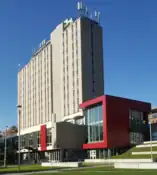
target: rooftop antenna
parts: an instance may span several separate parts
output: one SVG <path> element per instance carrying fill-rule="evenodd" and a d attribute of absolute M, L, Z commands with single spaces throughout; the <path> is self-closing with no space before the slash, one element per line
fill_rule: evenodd
<path fill-rule="evenodd" d="M 81 16 L 83 7 L 82 6 L 82 2 L 78 2 L 77 5 L 77 9 L 79 13 L 79 16 Z"/>
<path fill-rule="evenodd" d="M 18 72 L 20 72 L 21 66 L 21 64 L 18 64 Z"/>
<path fill-rule="evenodd" d="M 32 48 L 32 55 L 33 53 L 33 46 Z"/>
<path fill-rule="evenodd" d="M 86 5 L 82 3 L 84 2 L 82 1 L 81 1 L 77 3 L 77 9 L 79 13 L 80 16 L 85 15 L 86 15 Z"/>
<path fill-rule="evenodd" d="M 90 15 L 91 20 L 93 17 L 92 12 Z"/>
<path fill-rule="evenodd" d="M 95 18 L 97 19 L 97 16 L 98 14 L 96 10 L 94 13 Z"/>
<path fill-rule="evenodd" d="M 95 17 L 98 23 L 100 23 L 100 12 L 95 11 Z"/>
<path fill-rule="evenodd" d="M 98 23 L 100 23 L 100 11 L 99 13 L 98 11 L 97 16 Z"/>
<path fill-rule="evenodd" d="M 85 13 L 88 18 L 88 9 L 86 5 L 85 9 Z"/>

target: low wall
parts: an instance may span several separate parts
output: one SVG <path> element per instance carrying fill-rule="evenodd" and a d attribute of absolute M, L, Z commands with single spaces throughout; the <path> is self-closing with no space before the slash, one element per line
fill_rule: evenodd
<path fill-rule="evenodd" d="M 132 155 L 144 155 L 157 154 L 157 151 L 151 151 L 153 152 L 147 151 L 143 151 L 145 152 L 132 152 Z"/>
<path fill-rule="evenodd" d="M 153 147 L 157 147 L 157 144 L 145 144 L 143 145 L 136 145 L 136 148 L 140 148 Z"/>
<path fill-rule="evenodd" d="M 147 144 L 149 144 L 154 143 L 152 144 L 157 143 L 157 141 L 146 141 L 142 143 Z"/>
<path fill-rule="evenodd" d="M 114 163 L 114 168 L 121 169 L 157 169 L 157 163 Z"/>
<path fill-rule="evenodd" d="M 124 162 L 129 162 L 127 163 L 132 162 L 134 163 L 135 161 L 135 163 L 138 162 L 153 162 L 153 160 L 149 159 L 85 159 L 85 161 L 83 162 L 88 163 L 92 163 L 90 164 L 95 163 L 93 164 L 98 163 L 109 163 Z"/>
<path fill-rule="evenodd" d="M 81 163 L 79 162 L 44 162 L 40 164 L 42 165 L 40 166 L 47 167 L 64 167 L 69 168 L 67 167 L 75 168 L 76 166 L 76 168 L 81 166 Z"/>

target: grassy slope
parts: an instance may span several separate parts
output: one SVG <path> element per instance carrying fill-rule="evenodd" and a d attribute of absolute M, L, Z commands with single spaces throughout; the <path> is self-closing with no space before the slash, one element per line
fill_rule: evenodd
<path fill-rule="evenodd" d="M 132 152 L 145 152 L 150 151 L 150 147 L 138 148 L 134 147 L 132 148 L 126 152 L 122 154 L 117 156 L 113 156 L 112 158 L 117 158 L 118 159 L 123 158 L 121 159 L 130 158 L 136 158 L 134 159 L 138 158 L 136 159 L 140 158 L 138 159 L 142 158 L 140 159 L 145 158 L 151 158 L 151 156 L 149 155 L 132 155 Z M 157 151 L 157 147 L 152 147 L 152 149 L 153 151 Z M 153 158 L 156 158 L 157 157 L 157 153 L 156 155 L 153 155 Z"/>

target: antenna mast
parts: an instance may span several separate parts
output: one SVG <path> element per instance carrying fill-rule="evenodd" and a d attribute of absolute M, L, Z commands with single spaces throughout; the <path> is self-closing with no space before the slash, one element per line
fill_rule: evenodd
<path fill-rule="evenodd" d="M 89 14 L 87 6 L 83 3 L 83 0 L 79 1 L 77 4 L 77 8 L 79 15 L 80 16 L 84 16 L 93 20 L 94 20 L 94 19 L 92 19 L 95 17 L 95 19 L 96 22 L 99 23 L 100 23 L 100 12 L 95 11 L 94 16 L 94 17 L 93 16 L 93 15 L 91 12 L 89 16 Z"/>

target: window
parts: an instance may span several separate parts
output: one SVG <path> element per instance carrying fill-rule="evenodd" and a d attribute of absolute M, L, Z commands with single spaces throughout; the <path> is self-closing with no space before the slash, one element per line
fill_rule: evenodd
<path fill-rule="evenodd" d="M 84 125 L 84 118 L 79 118 L 75 120 L 75 123 L 79 125 Z"/>
<path fill-rule="evenodd" d="M 157 113 L 153 113 L 151 117 L 153 118 L 157 118 Z"/>
<path fill-rule="evenodd" d="M 88 142 L 95 142 L 102 141 L 103 139 L 103 121 L 102 114 L 103 116 L 102 111 L 102 104 L 97 104 L 99 105 L 93 106 L 93 107 L 86 110 L 84 114 L 85 114 L 85 124 L 87 125 L 88 129 Z"/>
<path fill-rule="evenodd" d="M 40 131 L 38 131 L 37 134 L 37 144 L 39 148 L 40 146 Z"/>
<path fill-rule="evenodd" d="M 91 43 L 91 53 L 92 67 L 92 85 L 93 83 L 92 89 L 93 94 L 95 91 L 95 77 L 94 64 L 94 51 L 93 53 L 94 49 L 94 42 L 93 29 L 93 24 L 91 24 L 91 39 L 90 37 Z"/>
<path fill-rule="evenodd" d="M 24 148 L 25 146 L 25 136 L 23 134 L 21 137 L 21 147 Z"/>
<path fill-rule="evenodd" d="M 130 126 L 130 143 L 134 145 L 139 144 L 142 142 L 143 142 L 143 123 L 144 125 L 143 118 L 143 113 L 139 111 L 134 110 L 130 110 L 129 114 Z"/>
<path fill-rule="evenodd" d="M 48 129 L 47 130 L 47 146 L 53 145 L 52 144 L 52 129 L 50 128 Z"/>
<path fill-rule="evenodd" d="M 33 145 L 33 137 L 31 133 L 29 136 L 29 146 L 32 147 Z"/>

